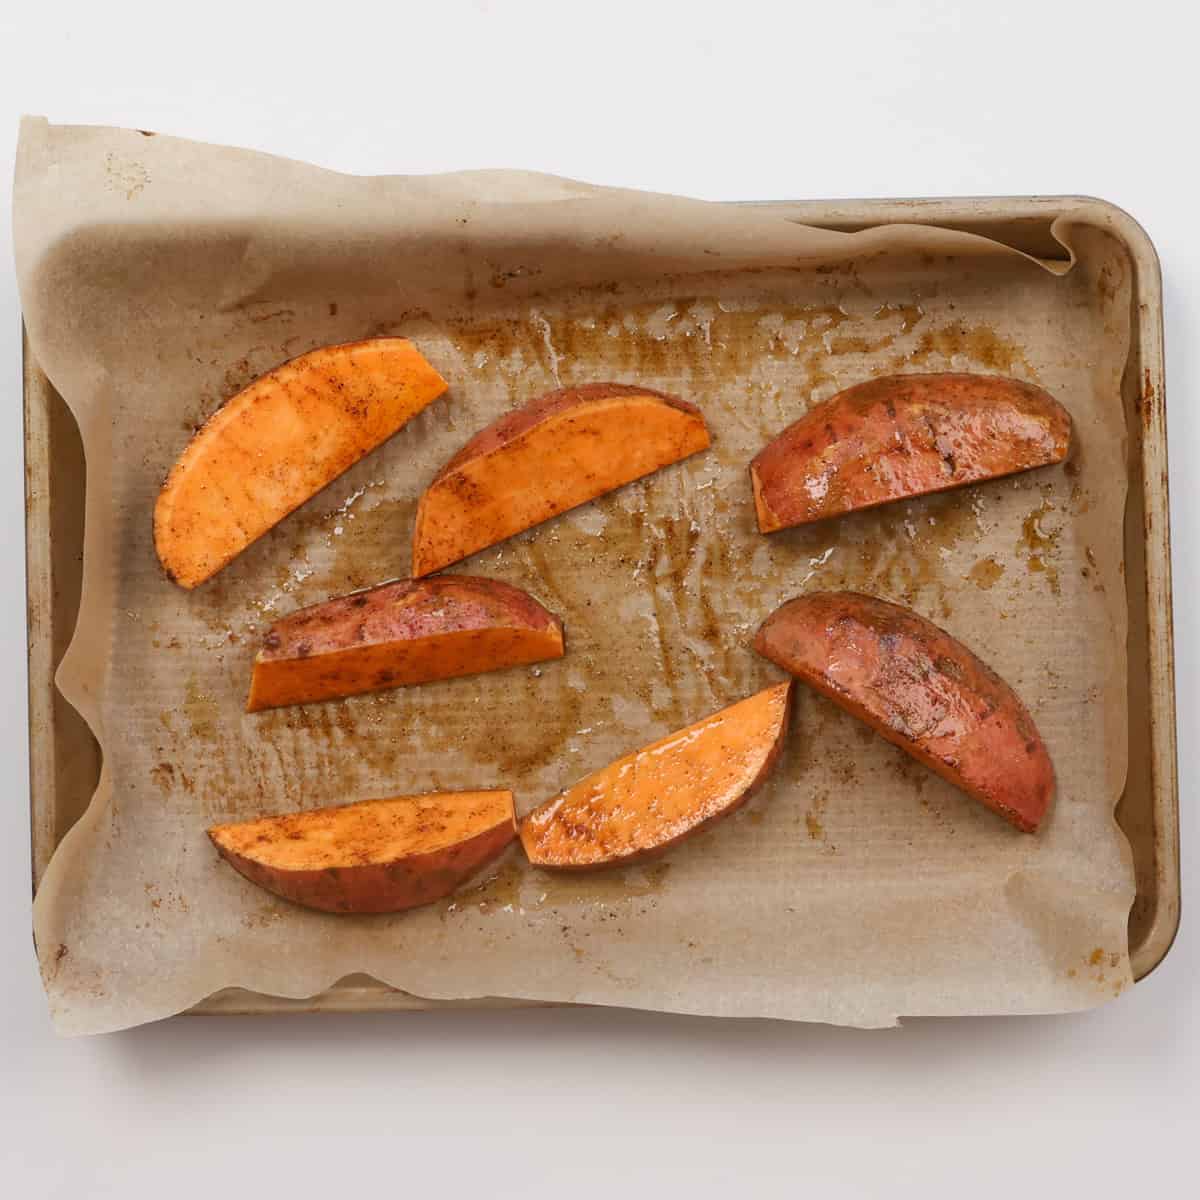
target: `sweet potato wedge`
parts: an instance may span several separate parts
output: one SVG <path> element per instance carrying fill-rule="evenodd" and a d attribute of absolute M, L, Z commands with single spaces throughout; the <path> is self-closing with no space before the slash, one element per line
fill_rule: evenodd
<path fill-rule="evenodd" d="M 754 641 L 755 650 L 834 701 L 919 761 L 1026 832 L 1036 831 L 1049 805 L 1054 787 L 1053 765 L 1031 717 L 1012 689 L 973 653 L 946 632 L 909 609 L 870 596 L 849 592 L 810 593 L 785 603 L 764 622 Z"/>
<path fill-rule="evenodd" d="M 524 591 L 500 581 L 466 576 L 441 576 L 430 579 L 392 582 L 301 609 L 272 625 L 255 660 L 247 711 L 323 700 L 473 674 L 560 657 L 564 653 L 562 623 Z"/>
<path fill-rule="evenodd" d="M 700 410 L 680 399 L 644 388 L 614 383 L 597 383 L 555 391 L 511 413 L 472 438 L 437 475 L 419 501 L 413 545 L 413 576 L 421 577 L 616 488 L 709 447 L 710 438 Z"/>
<path fill-rule="evenodd" d="M 539 867 L 577 869 L 622 865 L 662 852 L 684 838 L 736 810 L 765 779 L 778 759 L 789 720 L 791 682 L 770 687 L 625 757 L 592 774 L 530 813 L 520 825 L 520 838 L 530 862 Z"/>
<path fill-rule="evenodd" d="M 1031 384 L 999 376 L 948 373 L 899 375 L 871 380 L 838 393 L 783 431 L 752 460 L 750 471 L 759 528 L 765 533 L 911 497 L 941 491 L 1058 462 L 1068 454 L 1071 429 L 1070 415 L 1051 395 Z"/>
<path fill-rule="evenodd" d="M 250 881 L 294 903 L 325 911 L 343 913 L 387 913 L 426 904 L 447 895 L 500 854 L 516 835 L 512 793 L 504 790 L 401 796 L 210 827 L 208 835 L 224 859 Z"/>
<path fill-rule="evenodd" d="M 383 338 L 321 348 L 280 365 L 228 400 L 194 436 L 169 474 L 159 494 L 154 515 L 155 546 L 162 565 L 172 580 L 189 589 L 207 580 L 264 533 L 393 434 L 447 389 L 447 383 L 409 341 L 400 338 Z"/>

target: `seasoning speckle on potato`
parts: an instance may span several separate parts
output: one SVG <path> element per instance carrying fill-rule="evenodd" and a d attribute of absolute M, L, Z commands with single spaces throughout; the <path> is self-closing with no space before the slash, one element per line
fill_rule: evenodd
<path fill-rule="evenodd" d="M 479 791 L 394 797 L 215 826 L 208 831 L 213 844 L 230 865 L 252 882 L 294 903 L 325 911 L 347 913 L 393 912 L 429 903 L 449 894 L 502 852 L 517 836 L 511 791 Z"/>
<path fill-rule="evenodd" d="M 272 625 L 255 660 L 247 711 L 318 701 L 484 672 L 561 657 L 564 652 L 562 623 L 527 593 L 502 581 L 448 574 L 424 580 L 400 580 L 302 609 Z"/>
<path fill-rule="evenodd" d="M 620 759 L 589 776 L 529 814 L 520 827 L 521 840 L 530 861 L 536 866 L 582 869 L 626 864 L 662 851 L 737 809 L 767 777 L 779 756 L 789 722 L 791 682 L 775 685 Z"/>
<path fill-rule="evenodd" d="M 1071 420 L 1063 406 L 1041 388 L 1012 378 L 985 375 L 946 373 L 894 375 L 860 383 L 815 406 L 766 446 L 752 461 L 750 471 L 759 529 L 765 533 L 927 493 L 938 492 L 1063 461 L 1069 451 Z"/>
<path fill-rule="evenodd" d="M 195 435 L 170 472 L 158 496 L 154 516 L 155 550 L 170 579 L 190 590 L 211 577 L 259 537 L 393 434 L 447 389 L 447 383 L 408 339 L 381 338 L 317 349 L 285 363 L 256 380 L 225 403 Z"/>
<path fill-rule="evenodd" d="M 1027 833 L 1038 830 L 1054 791 L 1054 771 L 1049 755 L 1028 711 L 1009 685 L 959 641 L 914 611 L 872 596 L 849 592 L 813 592 L 785 603 L 764 622 L 755 639 L 754 649 L 868 724 L 887 739 Z"/>
<path fill-rule="evenodd" d="M 421 498 L 416 518 L 413 546 L 413 577 L 427 575 L 541 522 L 707 448 L 711 438 L 699 409 L 676 397 L 641 387 L 615 383 L 595 383 L 554 391 L 514 411 L 477 434 L 440 471 Z"/>

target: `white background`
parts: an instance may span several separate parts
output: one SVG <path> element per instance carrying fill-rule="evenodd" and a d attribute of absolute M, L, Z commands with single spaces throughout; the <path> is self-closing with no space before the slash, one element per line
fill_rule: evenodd
<path fill-rule="evenodd" d="M 1130 209 L 1157 243 L 1165 274 L 1186 919 L 1174 950 L 1154 975 L 1102 1011 L 1061 1019 L 917 1021 L 884 1033 L 580 1011 L 333 1017 L 179 1019 L 109 1038 L 61 1042 L 51 1033 L 32 956 L 29 905 L 18 305 L 10 266 L 0 268 L 0 572 L 0 705 L 5 791 L 0 807 L 0 1194 L 17 1197 L 330 1196 L 366 1185 L 387 1195 L 576 1196 L 957 1195 L 1187 1195 L 1200 1131 L 1200 936 L 1187 911 L 1196 870 L 1200 623 L 1193 616 L 1199 557 L 1200 213 L 1196 205 L 1197 33 L 1190 4 L 1140 3 L 799 3 L 457 3 L 121 4 L 8 0 L 0 19 L 0 167 L 9 172 L 20 112 L 66 122 L 126 125 L 259 148 L 355 173 L 404 173 L 502 165 L 719 199 L 1091 192 Z M 0 230 L 0 264 L 12 263 L 8 219 Z"/>

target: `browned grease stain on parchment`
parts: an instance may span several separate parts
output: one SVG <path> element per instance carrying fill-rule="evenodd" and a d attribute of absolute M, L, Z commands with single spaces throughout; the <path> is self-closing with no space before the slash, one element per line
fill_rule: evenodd
<path fill-rule="evenodd" d="M 819 587 L 856 590 L 879 594 L 919 608 L 931 617 L 952 615 L 952 602 L 946 584 L 944 558 L 958 547 L 979 537 L 986 505 L 985 493 L 979 488 L 966 488 L 845 515 L 833 521 L 820 522 L 771 535 L 769 540 L 783 558 L 820 564 Z"/>
<path fill-rule="evenodd" d="M 1019 345 L 996 332 L 987 325 L 958 322 L 921 333 L 915 349 L 894 364 L 898 366 L 921 366 L 927 369 L 947 369 L 937 365 L 938 359 L 949 359 L 955 356 L 963 356 L 970 360 L 970 367 L 1008 375 L 1019 367 L 1023 376 L 1036 381 L 1038 376 Z"/>
<path fill-rule="evenodd" d="M 536 911 L 550 909 L 573 913 L 609 907 L 631 899 L 653 898 L 662 891 L 671 868 L 670 862 L 661 861 L 612 869 L 571 873 L 542 871 L 514 859 L 500 866 L 491 876 L 456 893 L 443 902 L 445 913 L 474 910 L 486 914 L 507 910 Z"/>
<path fill-rule="evenodd" d="M 210 742 L 214 740 L 219 726 L 220 710 L 215 697 L 202 689 L 194 675 L 185 684 L 185 697 L 182 708 L 189 727 L 189 732 L 192 739 L 198 742 Z"/>
<path fill-rule="evenodd" d="M 565 385 L 571 372 L 603 361 L 616 377 L 632 379 L 684 374 L 697 378 L 725 380 L 735 387 L 748 376 L 751 368 L 774 356 L 790 358 L 800 365 L 811 388 L 830 381 L 828 359 L 854 347 L 836 345 L 836 331 L 851 318 L 843 306 L 826 304 L 773 304 L 768 307 L 724 307 L 717 299 L 690 298 L 610 304 L 585 314 L 536 313 L 533 317 L 491 319 L 472 324 L 457 323 L 449 327 L 452 341 L 461 354 L 473 364 L 519 379 L 533 363 Z"/>
<path fill-rule="evenodd" d="M 168 796 L 174 787 L 175 773 L 171 763 L 164 761 L 157 764 L 150 773 L 152 779 L 164 796 Z"/>
<path fill-rule="evenodd" d="M 1122 957 L 1119 953 L 1106 951 L 1103 947 L 1096 946 L 1083 960 L 1082 977 L 1102 992 L 1110 992 L 1114 996 L 1119 996 L 1126 986 L 1126 981 L 1118 976 L 1116 979 L 1109 978 L 1105 972 L 1118 969 Z M 1066 973 L 1069 978 L 1080 978 L 1081 972 L 1072 966 Z"/>
<path fill-rule="evenodd" d="M 652 898 L 662 892 L 672 867 L 670 861 L 660 861 L 645 865 L 620 868 L 610 871 L 570 875 L 558 873 L 539 872 L 532 886 L 536 905 L 559 909 L 576 905 L 608 905 L 630 898 Z"/>
<path fill-rule="evenodd" d="M 1038 508 L 1029 513 L 1022 523 L 1022 532 L 1016 543 L 1017 554 L 1024 557 L 1029 573 L 1044 574 L 1052 592 L 1056 596 L 1061 594 L 1060 579 L 1056 561 L 1060 531 L 1052 529 L 1046 524 L 1046 516 L 1056 508 L 1048 499 L 1044 499 Z"/>
<path fill-rule="evenodd" d="M 511 708 L 506 720 L 493 722 L 484 715 L 478 720 L 439 727 L 436 722 L 427 722 L 422 741 L 425 746 L 441 756 L 457 755 L 469 762 L 493 762 L 500 767 L 501 778 L 518 783 L 536 769 L 547 765 L 562 754 L 568 741 L 580 734 L 581 693 L 567 686 L 552 692 L 540 685 L 542 667 L 506 671 L 505 683 Z"/>
<path fill-rule="evenodd" d="M 896 327 L 874 336 L 865 333 L 855 334 L 836 334 L 822 338 L 830 354 L 835 356 L 843 354 L 874 354 L 890 348 L 901 338 L 908 334 L 924 317 L 924 310 L 916 303 L 905 304 L 885 303 L 876 308 L 873 317 L 875 322 L 886 322 Z"/>
<path fill-rule="evenodd" d="M 977 560 L 965 577 L 981 589 L 991 589 L 1004 574 L 1005 568 L 1003 564 L 993 557 L 987 557 Z"/>
<path fill-rule="evenodd" d="M 828 794 L 824 791 L 814 796 L 810 806 L 805 815 L 805 824 L 809 839 L 815 841 L 825 841 L 826 833 L 822 819 L 828 799 Z"/>
<path fill-rule="evenodd" d="M 907 335 L 925 316 L 924 309 L 917 303 L 900 304 L 896 303 L 886 303 L 879 306 L 874 313 L 874 320 L 879 321 L 888 321 L 899 318 L 900 322 L 899 335 Z"/>
<path fill-rule="evenodd" d="M 407 577 L 411 572 L 411 533 L 416 510 L 416 501 L 410 498 L 396 499 L 377 499 L 366 495 L 345 511 L 336 511 L 321 518 L 321 524 L 327 536 L 331 537 L 334 552 L 331 573 L 346 591 L 359 590 L 392 579 Z"/>

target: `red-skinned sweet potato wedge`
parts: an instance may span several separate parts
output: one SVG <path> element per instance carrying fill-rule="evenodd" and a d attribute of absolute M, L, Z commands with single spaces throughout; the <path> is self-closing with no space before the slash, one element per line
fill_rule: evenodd
<path fill-rule="evenodd" d="M 757 651 L 862 720 L 919 761 L 1026 832 L 1036 831 L 1048 808 L 1054 788 L 1053 765 L 1028 711 L 1010 687 L 991 669 L 951 635 L 909 609 L 870 596 L 849 592 L 809 593 L 782 605 L 762 625 L 753 644 Z"/>
<path fill-rule="evenodd" d="M 208 835 L 224 859 L 250 881 L 294 903 L 325 911 L 343 913 L 384 913 L 424 905 L 447 895 L 500 854 L 516 835 L 512 792 L 484 791 L 397 797 L 210 827 Z"/>
<path fill-rule="evenodd" d="M 475 436 L 440 471 L 421 498 L 416 518 L 413 548 L 413 577 L 424 576 L 574 507 L 707 448 L 711 440 L 699 409 L 673 396 L 638 387 L 613 383 L 597 383 L 557 390 L 511 413 Z"/>
<path fill-rule="evenodd" d="M 562 657 L 564 650 L 562 623 L 525 592 L 502 581 L 464 576 L 440 576 L 430 579 L 393 582 L 314 605 L 291 614 L 271 627 L 255 660 L 247 711 L 323 700 L 483 672 Z"/>
<path fill-rule="evenodd" d="M 447 383 L 407 339 L 381 338 L 317 349 L 274 368 L 227 401 L 193 437 L 163 484 L 154 513 L 155 546 L 164 569 L 177 584 L 190 589 L 207 580 L 268 530 L 389 437 L 446 390 Z"/>
<path fill-rule="evenodd" d="M 791 683 L 775 685 L 625 757 L 592 774 L 530 813 L 520 825 L 520 838 L 530 862 L 539 867 L 577 869 L 622 865 L 655 855 L 736 810 L 768 776 L 780 753 L 789 720 Z"/>
<path fill-rule="evenodd" d="M 759 529 L 765 533 L 911 497 L 936 492 L 1059 462 L 1068 454 L 1071 429 L 1070 415 L 1051 395 L 1032 384 L 999 376 L 948 373 L 899 375 L 871 380 L 840 392 L 785 429 L 752 460 L 750 471 Z"/>

